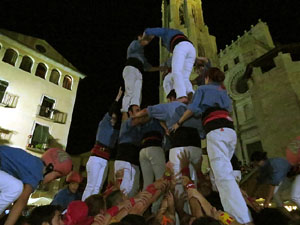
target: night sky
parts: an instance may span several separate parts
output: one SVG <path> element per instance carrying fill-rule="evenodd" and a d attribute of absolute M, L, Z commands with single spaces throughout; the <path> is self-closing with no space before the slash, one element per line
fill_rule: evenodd
<path fill-rule="evenodd" d="M 98 123 L 108 109 L 118 91 L 118 87 L 122 84 L 122 71 L 126 58 L 126 49 L 135 36 L 147 27 L 161 27 L 161 0 L 46 0 L 33 1 L 21 0 L 0 0 L 0 27 L 9 30 L 44 39 L 58 51 L 80 71 L 88 76 L 80 82 L 69 135 L 67 151 L 74 154 L 89 151 L 94 143 Z M 299 41 L 300 33 L 300 14 L 297 0 L 202 0 L 204 19 L 209 28 L 210 34 L 216 36 L 218 49 L 222 48 L 236 39 L 238 35 L 242 36 L 245 30 L 249 30 L 251 25 L 255 25 L 259 18 L 268 24 L 275 44 L 285 44 Z M 158 104 L 159 73 L 149 73 L 144 75 L 143 82 L 143 105 Z M 157 39 L 145 48 L 145 54 L 151 64 L 155 66 L 159 64 L 159 56 L 158 41 Z"/>

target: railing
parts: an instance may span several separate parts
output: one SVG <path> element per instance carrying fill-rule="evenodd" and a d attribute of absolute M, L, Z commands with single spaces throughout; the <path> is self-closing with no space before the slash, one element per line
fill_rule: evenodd
<path fill-rule="evenodd" d="M 5 92 L 2 98 L 0 98 L 0 104 L 6 107 L 15 108 L 16 108 L 17 103 L 19 98 L 19 96 L 14 95 L 8 92 Z"/>
<path fill-rule="evenodd" d="M 58 123 L 65 124 L 67 119 L 67 113 L 62 112 L 58 110 L 48 107 L 40 105 L 39 104 L 37 114 L 42 117 L 47 118 L 51 120 L 56 123 Z"/>

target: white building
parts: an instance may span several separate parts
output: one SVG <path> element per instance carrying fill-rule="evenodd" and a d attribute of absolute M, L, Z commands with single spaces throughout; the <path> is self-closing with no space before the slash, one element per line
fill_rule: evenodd
<path fill-rule="evenodd" d="M 86 77 L 45 41 L 37 38 L 5 30 L 0 30 L 0 138 L 8 141 L 10 145 L 29 150 L 33 153 L 41 154 L 53 138 L 65 147 L 67 142 L 79 80 Z"/>

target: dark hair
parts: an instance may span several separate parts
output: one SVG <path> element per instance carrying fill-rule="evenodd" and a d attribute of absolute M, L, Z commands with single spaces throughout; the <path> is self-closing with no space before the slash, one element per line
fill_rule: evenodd
<path fill-rule="evenodd" d="M 176 99 L 177 97 L 176 93 L 174 89 L 172 89 L 168 94 L 166 97 L 168 100 L 168 98 L 172 98 L 172 97 Z"/>
<path fill-rule="evenodd" d="M 120 190 L 116 190 L 112 192 L 106 197 L 106 203 L 107 209 L 112 208 L 110 207 L 117 205 L 121 199 L 122 202 L 122 192 Z"/>
<path fill-rule="evenodd" d="M 95 194 L 90 196 L 84 201 L 88 207 L 88 215 L 91 216 L 95 216 L 100 213 L 100 211 L 101 209 L 106 210 L 106 204 L 102 195 L 98 194 Z"/>
<path fill-rule="evenodd" d="M 130 214 L 126 216 L 120 221 L 125 225 L 139 225 L 146 224 L 146 221 L 144 217 L 139 215 Z"/>
<path fill-rule="evenodd" d="M 257 161 L 257 162 L 262 160 L 266 160 L 268 159 L 267 156 L 267 152 L 260 151 L 256 151 L 252 153 L 251 158 L 251 162 L 256 161 Z"/>
<path fill-rule="evenodd" d="M 43 205 L 45 206 L 40 206 L 33 209 L 28 218 L 28 223 L 31 225 L 42 225 L 43 222 L 48 222 L 50 225 L 52 220 L 55 215 L 56 210 L 57 211 L 61 212 L 61 207 L 57 205 Z"/>
<path fill-rule="evenodd" d="M 265 208 L 256 215 L 256 217 L 253 217 L 255 225 L 264 225 L 268 224 L 277 225 L 288 225 L 290 220 L 288 216 L 283 213 L 280 209 L 276 208 Z"/>
<path fill-rule="evenodd" d="M 221 223 L 217 220 L 211 217 L 205 216 L 207 217 L 203 217 L 197 218 L 197 219 L 193 221 L 192 225 L 221 225 Z"/>
<path fill-rule="evenodd" d="M 133 112 L 133 107 L 135 106 L 139 106 L 135 104 L 132 105 L 130 105 L 128 109 L 128 113 L 129 111 Z"/>
<path fill-rule="evenodd" d="M 208 69 L 205 74 L 205 78 L 207 78 L 208 77 L 211 81 L 216 82 L 223 82 L 225 78 L 225 74 L 220 69 L 215 67 L 212 67 Z"/>

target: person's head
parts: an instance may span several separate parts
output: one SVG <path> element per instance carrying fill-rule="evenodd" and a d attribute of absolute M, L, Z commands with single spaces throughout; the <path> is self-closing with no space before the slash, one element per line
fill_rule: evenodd
<path fill-rule="evenodd" d="M 207 84 L 213 82 L 221 83 L 223 82 L 225 78 L 225 74 L 219 69 L 215 67 L 212 67 L 208 69 L 205 74 L 205 84 Z"/>
<path fill-rule="evenodd" d="M 256 151 L 252 153 L 251 157 L 251 161 L 255 167 L 260 166 L 262 166 L 267 159 L 268 159 L 267 156 L 267 152 L 257 151 Z"/>
<path fill-rule="evenodd" d="M 124 200 L 125 197 L 123 193 L 119 190 L 116 190 L 112 192 L 106 197 L 106 204 L 107 208 L 112 208 L 110 207 L 115 206 L 117 205 Z"/>
<path fill-rule="evenodd" d="M 64 215 L 64 219 L 63 221 L 65 225 L 89 225 L 93 223 L 93 217 L 89 216 L 88 213 L 88 207 L 86 203 L 81 201 L 73 201 L 68 205 L 66 214 Z"/>
<path fill-rule="evenodd" d="M 69 189 L 72 193 L 76 193 L 79 187 L 79 185 L 82 181 L 82 177 L 78 172 L 74 171 L 73 171 L 67 176 L 66 181 L 68 183 L 68 187 Z"/>
<path fill-rule="evenodd" d="M 177 96 L 175 91 L 173 88 L 168 94 L 166 97 L 168 102 L 172 102 L 176 100 Z"/>
<path fill-rule="evenodd" d="M 192 225 L 221 225 L 221 223 L 217 220 L 211 217 L 205 216 L 207 217 L 203 217 L 197 218 L 197 219 L 193 221 Z"/>
<path fill-rule="evenodd" d="M 193 223 L 196 219 L 197 218 L 188 214 L 186 214 L 181 218 L 180 223 L 180 224 L 184 224 L 189 225 L 193 224 Z"/>
<path fill-rule="evenodd" d="M 105 201 L 102 195 L 98 194 L 95 194 L 90 196 L 84 201 L 88 207 L 88 215 L 90 216 L 94 216 L 100 213 L 104 213 L 106 210 L 107 209 Z"/>
<path fill-rule="evenodd" d="M 129 117 L 133 117 L 134 116 L 140 111 L 140 107 L 137 105 L 130 105 L 128 109 Z"/>
<path fill-rule="evenodd" d="M 126 216 L 120 221 L 124 224 L 127 225 L 137 225 L 146 224 L 146 221 L 144 217 L 139 215 L 130 214 Z"/>
<path fill-rule="evenodd" d="M 145 46 L 149 44 L 154 37 L 155 36 L 149 36 L 141 34 L 140 33 L 137 37 L 138 41 L 140 42 L 141 46 Z"/>
<path fill-rule="evenodd" d="M 72 160 L 70 156 L 63 150 L 54 148 L 50 148 L 52 149 L 49 149 L 43 154 L 41 158 L 45 166 L 44 171 L 44 175 L 43 184 L 46 184 L 57 178 L 65 176 L 69 174 L 72 169 Z"/>
<path fill-rule="evenodd" d="M 60 206 L 54 205 L 47 205 L 43 206 L 40 206 L 33 209 L 30 214 L 28 218 L 28 223 L 31 225 L 64 225 L 61 215 L 61 210 Z"/>
<path fill-rule="evenodd" d="M 275 225 L 288 225 L 290 220 L 290 218 L 286 215 L 278 208 L 266 208 L 262 210 L 259 213 L 252 217 L 254 221 L 253 221 L 255 225 L 268 225 L 266 224 Z"/>

